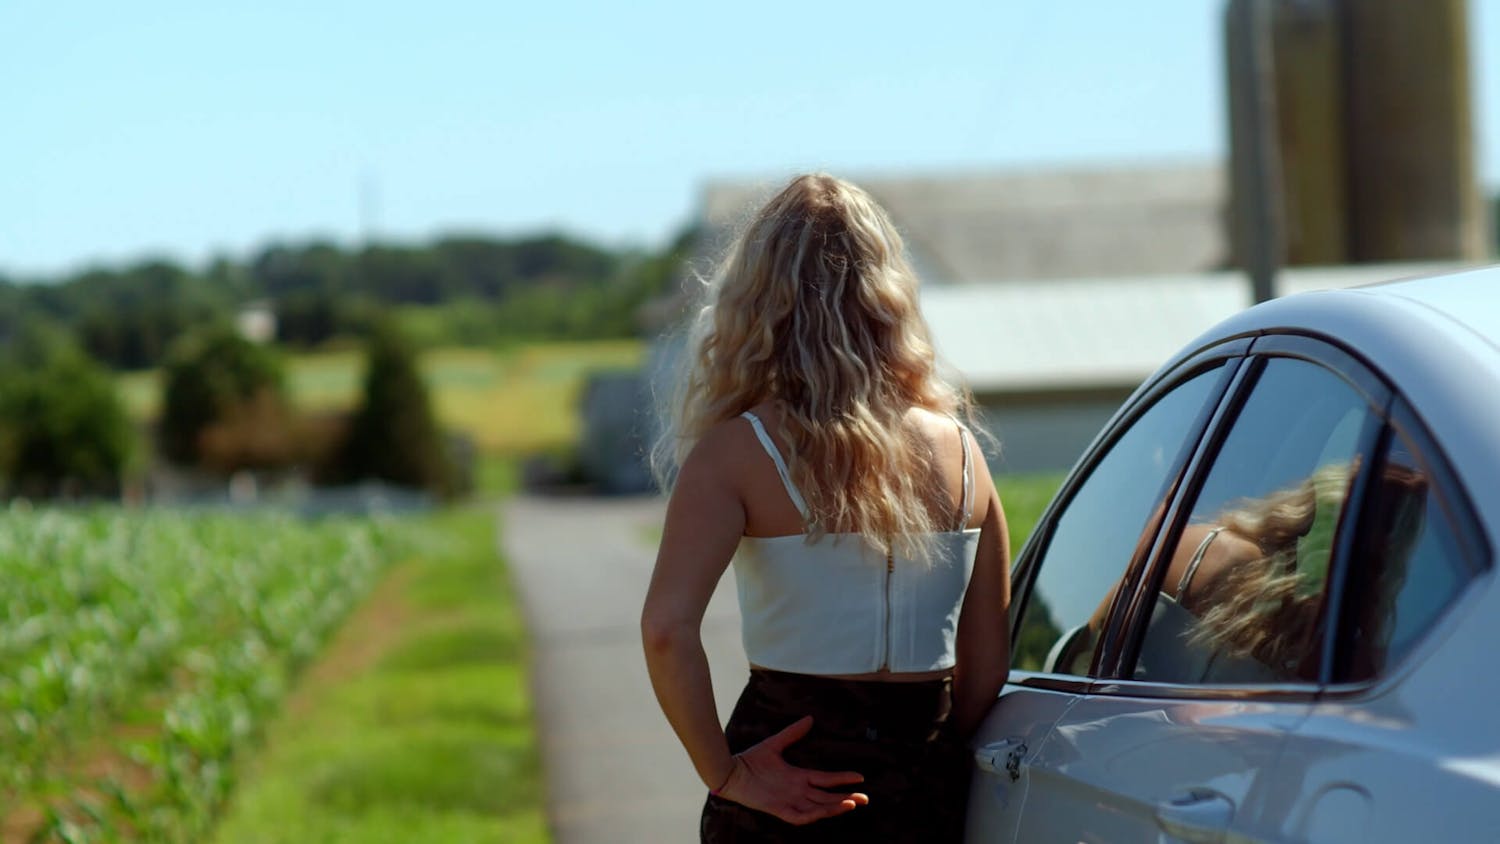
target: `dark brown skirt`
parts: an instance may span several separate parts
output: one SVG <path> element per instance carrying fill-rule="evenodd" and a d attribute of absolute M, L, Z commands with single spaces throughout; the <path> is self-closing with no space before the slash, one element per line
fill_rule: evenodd
<path fill-rule="evenodd" d="M 809 714 L 815 719 L 810 734 L 787 749 L 783 757 L 793 765 L 827 771 L 855 770 L 865 777 L 863 784 L 849 788 L 867 793 L 870 803 L 845 814 L 799 827 L 736 803 L 710 795 L 702 813 L 699 836 L 707 844 L 730 842 L 947 842 L 961 839 L 968 789 L 968 760 L 964 742 L 951 734 L 948 723 L 951 706 L 951 680 L 898 683 L 847 680 L 755 669 L 725 728 L 731 752 L 741 752 Z"/>

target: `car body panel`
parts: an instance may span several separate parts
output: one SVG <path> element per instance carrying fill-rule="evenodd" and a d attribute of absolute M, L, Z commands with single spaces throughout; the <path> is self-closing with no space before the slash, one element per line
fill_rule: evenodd
<path fill-rule="evenodd" d="M 1232 831 L 1245 841 L 1277 840 L 1261 836 L 1269 819 L 1279 818 L 1287 798 L 1276 790 L 1270 776 L 1288 735 L 1308 714 L 1312 704 L 1305 701 L 1188 701 L 1091 694 L 1070 707 L 1028 767 L 1032 785 L 1016 841 L 1101 841 L 1156 843 L 1165 835 L 1172 841 L 1173 811 L 1182 811 L 1187 817 L 1175 821 L 1207 835 L 1216 827 L 1220 836 Z M 1213 813 L 1212 801 L 1221 804 L 1221 813 Z M 1210 816 L 1191 820 L 1191 813 L 1205 814 Z"/>
<path fill-rule="evenodd" d="M 1329 803 L 1322 796 L 1339 790 L 1362 795 L 1365 833 L 1355 840 L 1379 844 L 1421 840 L 1441 824 L 1441 841 L 1500 841 L 1500 719 L 1495 718 L 1494 701 L 1500 700 L 1500 673 L 1495 670 L 1495 643 L 1500 640 L 1500 581 L 1492 569 L 1475 580 L 1407 658 L 1377 682 L 1357 689 L 1330 688 L 1293 733 L 1276 773 L 1301 799 L 1287 818 L 1286 832 L 1291 840 L 1325 840 L 1319 832 L 1350 821 L 1348 801 Z"/>
<path fill-rule="evenodd" d="M 995 705 L 970 742 L 977 756 L 989 754 L 1016 755 L 1016 779 L 1012 778 L 1003 761 L 997 766 L 978 765 L 972 776 L 970 792 L 969 842 L 1017 841 L 1019 822 L 1030 784 L 1026 760 L 1041 748 L 1057 722 L 1079 698 L 1075 695 L 1059 691 L 1008 684 L 1002 691 Z"/>

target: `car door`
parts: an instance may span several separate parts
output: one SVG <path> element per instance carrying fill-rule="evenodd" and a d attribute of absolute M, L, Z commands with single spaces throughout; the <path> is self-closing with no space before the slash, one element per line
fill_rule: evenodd
<path fill-rule="evenodd" d="M 1380 428 L 1383 388 L 1301 354 L 1273 348 L 1274 354 L 1254 355 L 1192 462 L 1149 558 L 1149 566 L 1106 633 L 1099 680 L 1061 716 L 1037 753 L 1022 763 L 1031 785 L 1018 830 L 1019 840 L 1077 842 L 1280 841 L 1276 820 L 1286 811 L 1284 792 L 1274 788 L 1272 773 L 1289 735 L 1306 716 L 1317 693 L 1325 650 L 1330 567 L 1351 493 Z"/>
<path fill-rule="evenodd" d="M 973 739 L 976 769 L 971 788 L 968 840 L 989 842 L 1014 841 L 1029 783 L 1023 761 L 1042 746 L 1054 725 L 1087 690 L 1106 611 L 1154 534 L 1188 455 L 1223 394 L 1244 344 L 1232 344 L 1186 364 L 1135 402 L 1101 436 L 1061 490 L 1016 564 L 1013 577 L 1012 672 L 996 703 Z"/>

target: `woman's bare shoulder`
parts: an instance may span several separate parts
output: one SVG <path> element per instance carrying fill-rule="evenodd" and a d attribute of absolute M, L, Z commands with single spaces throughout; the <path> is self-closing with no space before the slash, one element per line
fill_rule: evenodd
<path fill-rule="evenodd" d="M 1201 547 L 1203 551 L 1202 563 L 1207 564 L 1210 569 L 1217 569 L 1260 556 L 1260 551 L 1257 545 L 1248 538 L 1221 526 L 1205 523 L 1196 523 L 1185 527 L 1180 537 L 1169 568 L 1179 572 L 1185 569 Z"/>
<path fill-rule="evenodd" d="M 706 430 L 687 456 L 687 462 L 722 468 L 735 468 L 758 448 L 755 435 L 748 421 L 738 416 L 718 421 Z"/>

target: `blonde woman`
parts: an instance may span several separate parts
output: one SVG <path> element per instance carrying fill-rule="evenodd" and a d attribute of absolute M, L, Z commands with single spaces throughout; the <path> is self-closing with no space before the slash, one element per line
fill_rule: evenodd
<path fill-rule="evenodd" d="M 1008 550 L 1003 509 L 971 433 L 958 420 L 970 413 L 968 396 L 939 377 L 901 240 L 881 207 L 853 184 L 825 175 L 797 177 L 754 217 L 709 285 L 661 451 L 673 482 L 662 541 L 641 619 L 647 666 L 660 704 L 709 792 L 700 829 L 703 841 L 943 841 L 959 836 L 967 793 L 965 741 L 1001 688 L 1008 668 Z M 738 550 L 735 572 L 752 677 L 722 729 L 699 631 L 708 598 Z"/>

